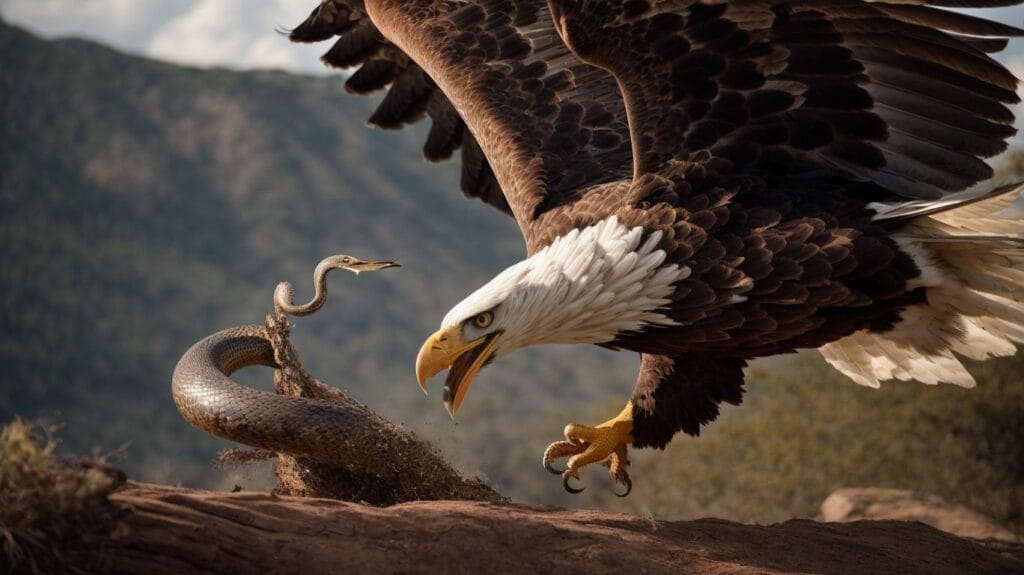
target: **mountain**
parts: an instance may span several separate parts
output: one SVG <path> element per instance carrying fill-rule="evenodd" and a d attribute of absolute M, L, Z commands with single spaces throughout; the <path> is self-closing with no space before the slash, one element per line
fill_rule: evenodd
<path fill-rule="evenodd" d="M 431 440 L 463 471 L 482 474 L 519 501 L 595 506 L 666 517 L 714 514 L 736 519 L 767 521 L 814 513 L 817 503 L 839 485 L 868 485 L 931 490 L 951 501 L 966 502 L 1008 522 L 1024 521 L 1024 439 L 1011 422 L 1024 419 L 1024 386 L 1019 385 L 1020 359 L 985 364 L 976 392 L 907 384 L 889 385 L 879 392 L 860 388 L 823 366 L 817 355 L 757 364 L 749 376 L 747 405 L 730 410 L 698 439 L 679 438 L 665 454 L 636 453 L 635 492 L 625 502 L 614 499 L 600 469 L 587 472 L 588 492 L 571 499 L 539 465 L 541 453 L 569 421 L 598 422 L 617 412 L 635 379 L 637 356 L 578 346 L 527 350 L 495 363 L 478 378 L 454 424 L 442 408 L 440 389 L 425 399 L 416 387 L 412 366 L 418 346 L 453 304 L 523 254 L 522 240 L 512 219 L 459 194 L 457 163 L 427 165 L 419 153 L 425 126 L 392 134 L 363 127 L 376 102 L 344 95 L 340 77 L 302 77 L 281 72 L 183 68 L 127 55 L 81 40 L 44 41 L 0 23 L 0 243 L 3 259 L 0 274 L 0 421 L 19 415 L 62 422 L 65 453 L 104 452 L 137 479 L 202 487 L 267 484 L 266 472 L 214 469 L 215 452 L 230 445 L 187 426 L 170 398 L 170 376 L 180 354 L 205 335 L 231 326 L 263 322 L 277 281 L 292 281 L 299 301 L 309 296 L 311 269 L 323 256 L 336 253 L 399 260 L 402 268 L 354 277 L 334 272 L 327 306 L 313 317 L 295 319 L 294 341 L 309 371 Z M 241 379 L 269 390 L 270 372 L 252 368 Z"/>
<path fill-rule="evenodd" d="M 311 291 L 307 279 L 319 258 L 334 253 L 399 260 L 403 268 L 356 278 L 335 272 L 328 306 L 315 317 L 297 321 L 296 342 L 310 371 L 392 416 L 446 438 L 455 455 L 472 452 L 456 434 L 482 434 L 488 425 L 515 426 L 515 414 L 535 411 L 547 392 L 572 389 L 579 362 L 566 363 L 561 353 L 541 353 L 551 387 L 519 384 L 526 358 L 490 370 L 467 400 L 466 419 L 455 431 L 436 394 L 425 401 L 416 387 L 412 366 L 418 346 L 452 304 L 522 254 L 522 240 L 513 221 L 496 211 L 463 198 L 458 191 L 456 165 L 428 166 L 418 150 L 422 129 L 412 136 L 368 130 L 363 126 L 375 102 L 344 96 L 341 78 L 301 77 L 283 73 L 187 69 L 125 55 L 78 39 L 46 43 L 8 25 L 0 31 L 4 65 L 0 71 L 0 242 L 4 247 L 0 325 L 0 361 L 4 366 L 0 416 L 48 416 L 66 423 L 68 449 L 113 451 L 128 443 L 124 464 L 134 475 L 160 481 L 208 484 L 216 474 L 208 464 L 223 444 L 189 428 L 178 416 L 169 395 L 169 379 L 178 356 L 193 342 L 215 330 L 260 321 L 270 309 L 272 290 L 278 281 L 292 280 L 299 300 Z M 517 408 L 480 410 L 472 404 L 504 404 L 519 397 Z M 617 384 L 627 391 L 633 376 L 627 366 Z M 248 378 L 269 383 L 270 371 Z M 554 440 L 562 423 L 547 431 Z"/>

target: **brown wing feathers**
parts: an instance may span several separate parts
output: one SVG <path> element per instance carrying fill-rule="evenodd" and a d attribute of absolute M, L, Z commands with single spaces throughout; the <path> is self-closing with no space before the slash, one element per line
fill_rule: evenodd
<path fill-rule="evenodd" d="M 839 18 L 836 25 L 855 58 L 863 63 L 868 81 L 862 84 L 875 103 L 872 109 L 888 126 L 887 137 L 876 145 L 886 159 L 885 167 L 866 176 L 905 197 L 939 197 L 943 192 L 960 190 L 992 176 L 991 168 L 981 160 L 1005 149 L 1005 139 L 1014 133 L 1013 117 L 1006 104 L 1017 102 L 1015 77 L 983 52 L 942 31 L 983 36 L 1020 36 L 1020 30 L 1000 24 L 924 6 L 882 5 L 880 10 L 892 20 L 882 20 L 877 17 Z"/>
<path fill-rule="evenodd" d="M 570 203 L 597 184 L 629 177 L 631 160 L 625 111 L 614 77 L 601 70 L 585 64 L 570 53 L 558 36 L 543 1 L 484 0 L 473 3 L 383 0 L 369 4 L 370 12 L 385 34 L 425 68 L 469 124 L 480 148 L 490 160 L 486 169 L 473 154 L 473 147 L 466 141 L 466 178 L 492 171 L 523 231 L 530 251 L 541 246 L 532 224 L 538 216 L 554 207 Z"/>
<path fill-rule="evenodd" d="M 429 116 L 433 124 L 423 149 L 424 157 L 432 162 L 450 158 L 456 149 L 463 147 L 463 165 L 462 190 L 466 196 L 478 198 L 510 214 L 507 203 L 501 194 L 486 159 L 465 128 L 464 123 L 445 96 L 425 73 L 404 53 L 386 40 L 369 19 L 362 0 L 324 0 L 309 17 L 290 33 L 290 39 L 297 42 L 318 42 L 338 38 L 322 58 L 326 65 L 346 69 L 356 67 L 344 85 L 348 92 L 361 95 L 370 94 L 389 87 L 388 92 L 368 121 L 372 125 L 387 129 L 397 129 Z"/>
<path fill-rule="evenodd" d="M 341 35 L 323 59 L 333 66 L 360 66 L 347 81 L 349 91 L 364 93 L 391 86 L 369 122 L 394 129 L 429 115 L 434 123 L 423 152 L 429 160 L 441 160 L 463 147 L 463 192 L 511 212 L 498 183 L 521 205 L 520 223 L 574 199 L 586 187 L 623 176 L 622 163 L 633 160 L 635 174 L 657 170 L 666 160 L 705 148 L 732 161 L 737 170 L 784 174 L 824 170 L 871 182 L 902 197 L 932 198 L 967 187 L 992 175 L 983 158 L 999 153 L 1014 130 L 1007 104 L 1017 102 L 1014 77 L 987 54 L 1005 46 L 1005 37 L 1021 34 L 1016 28 L 940 8 L 1008 6 L 1018 2 L 895 0 L 886 3 L 857 0 L 681 0 L 657 2 L 614 0 L 554 0 L 550 6 L 575 56 L 616 73 L 624 89 L 633 133 L 627 134 L 622 96 L 605 72 L 584 66 L 560 43 L 544 1 L 486 0 L 474 3 L 383 0 L 374 4 L 395 27 L 387 33 L 430 64 L 433 79 L 376 29 L 360 0 L 326 0 L 291 35 L 297 41 L 317 41 Z M 462 100 L 457 108 L 474 115 L 476 137 L 465 126 L 450 99 Z M 420 26 L 430 27 L 433 35 L 412 40 Z M 504 155 L 496 171 L 486 158 Z"/>
<path fill-rule="evenodd" d="M 1004 139 L 1013 132 L 1008 104 L 1017 102 L 1015 78 L 985 53 L 1003 45 L 1003 37 L 1021 35 L 1017 28 L 933 7 L 968 5 L 956 2 L 866 2 L 855 0 L 784 1 L 766 0 L 647 2 L 638 1 L 552 0 L 568 43 L 581 58 L 612 71 L 621 80 L 630 112 L 638 171 L 654 170 L 669 157 L 686 157 L 685 151 L 705 147 L 743 167 L 753 166 L 761 170 L 824 168 L 871 181 L 903 197 L 932 198 L 968 187 L 992 174 L 982 159 L 1005 149 Z M 971 7 L 1010 5 L 1016 2 L 976 2 Z"/>

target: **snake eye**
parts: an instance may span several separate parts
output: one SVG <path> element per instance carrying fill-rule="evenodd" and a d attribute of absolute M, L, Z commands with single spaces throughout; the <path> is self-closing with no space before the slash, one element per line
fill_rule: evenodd
<path fill-rule="evenodd" d="M 473 319 L 473 323 L 476 328 L 484 329 L 488 327 L 492 324 L 494 317 L 492 312 L 487 311 L 477 315 Z"/>

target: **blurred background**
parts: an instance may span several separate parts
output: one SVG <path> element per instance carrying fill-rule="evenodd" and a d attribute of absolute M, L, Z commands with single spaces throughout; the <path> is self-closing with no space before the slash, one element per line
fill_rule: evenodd
<path fill-rule="evenodd" d="M 920 490 L 973 507 L 1020 531 L 1024 521 L 1024 361 L 1020 356 L 976 365 L 977 390 L 894 382 L 877 391 L 860 387 L 828 368 L 815 352 L 758 362 L 748 370 L 747 402 L 729 410 L 698 439 L 679 436 L 664 453 L 634 452 L 635 491 L 628 499 L 617 500 L 601 467 L 584 474 L 590 489 L 578 497 L 565 496 L 558 479 L 541 470 L 540 455 L 568 421 L 600 421 L 617 412 L 635 381 L 638 356 L 576 346 L 527 350 L 500 361 L 479 377 L 455 423 L 443 411 L 440 389 L 425 399 L 416 387 L 412 366 L 418 345 L 453 304 L 523 254 L 522 240 L 512 220 L 459 194 L 457 162 L 429 166 L 419 154 L 426 126 L 389 133 L 363 127 L 377 102 L 343 95 L 343 73 L 324 70 L 316 59 L 328 46 L 292 46 L 281 32 L 306 17 L 314 0 L 0 0 L 0 410 L 0 423 L 18 416 L 61 423 L 64 454 L 103 454 L 138 480 L 211 488 L 263 488 L 273 484 L 268 465 L 224 470 L 213 465 L 217 452 L 230 445 L 187 426 L 170 398 L 170 375 L 181 352 L 203 336 L 226 327 L 263 321 L 278 281 L 290 280 L 304 300 L 312 268 L 321 257 L 335 253 L 399 260 L 403 268 L 358 277 L 332 276 L 332 298 L 317 316 L 297 319 L 293 339 L 309 371 L 434 442 L 462 471 L 483 476 L 516 500 L 633 512 L 664 519 L 709 516 L 764 522 L 814 515 L 821 500 L 839 486 L 873 486 Z M 995 161 L 1003 180 L 1024 174 L 1024 156 L 1014 150 Z M 1024 69 L 1024 43 L 1016 42 L 1000 58 L 1015 69 Z M 251 369 L 241 376 L 252 385 L 271 390 L 271 371 Z M 1002 22 L 1024 24 L 1024 7 L 988 11 Z"/>

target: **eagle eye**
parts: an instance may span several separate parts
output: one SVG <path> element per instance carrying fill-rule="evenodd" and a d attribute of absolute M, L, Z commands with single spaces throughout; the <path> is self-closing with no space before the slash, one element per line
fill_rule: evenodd
<path fill-rule="evenodd" d="M 486 311 L 475 316 L 472 321 L 474 326 L 481 329 L 484 329 L 488 327 L 492 324 L 494 317 L 492 312 Z"/>

